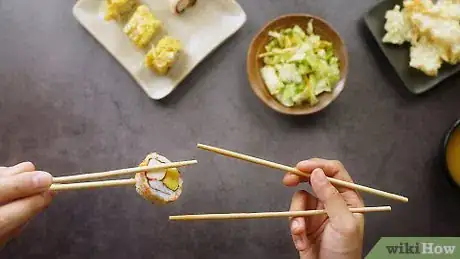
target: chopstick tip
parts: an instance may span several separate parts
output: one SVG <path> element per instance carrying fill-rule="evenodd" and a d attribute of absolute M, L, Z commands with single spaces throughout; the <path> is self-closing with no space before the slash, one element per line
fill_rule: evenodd
<path fill-rule="evenodd" d="M 408 203 L 409 199 L 406 197 L 402 196 L 399 200 L 404 203 Z"/>
<path fill-rule="evenodd" d="M 169 218 L 169 221 L 174 221 L 178 220 L 178 216 L 169 216 L 168 220 Z"/>

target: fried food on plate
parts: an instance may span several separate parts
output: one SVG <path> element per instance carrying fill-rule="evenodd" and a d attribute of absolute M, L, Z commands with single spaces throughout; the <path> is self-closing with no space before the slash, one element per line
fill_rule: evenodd
<path fill-rule="evenodd" d="M 146 66 L 161 75 L 166 74 L 175 62 L 179 55 L 182 48 L 180 41 L 169 36 L 165 36 L 159 41 L 157 45 L 152 47 L 150 51 L 146 54 L 145 61 Z"/>
<path fill-rule="evenodd" d="M 138 4 L 138 0 L 106 0 L 107 9 L 106 10 L 105 16 L 105 20 L 115 20 L 119 21 L 120 20 L 125 16 L 132 12 Z"/>
<path fill-rule="evenodd" d="M 404 7 L 402 10 L 398 4 L 391 10 L 387 11 L 385 16 L 386 22 L 384 26 L 386 33 L 382 40 L 383 42 L 392 44 L 401 45 L 406 42 L 411 43 L 410 54 L 410 66 L 420 70 L 430 76 L 436 76 L 444 61 L 453 65 L 460 63 L 460 0 L 454 1 L 450 0 L 440 1 L 434 3 L 430 0 L 407 0 L 403 2 Z"/>
<path fill-rule="evenodd" d="M 422 71 L 426 74 L 430 76 L 437 76 L 438 71 L 442 64 L 441 58 L 437 50 L 435 45 L 433 45 L 427 38 L 423 38 L 414 45 L 411 46 L 410 53 L 410 66 L 414 68 L 418 69 Z"/>
<path fill-rule="evenodd" d="M 128 36 L 133 43 L 140 48 L 144 48 L 152 39 L 156 32 L 161 28 L 162 24 L 151 12 L 148 7 L 144 5 L 140 5 L 136 10 L 128 22 L 123 29 L 124 33 Z"/>
<path fill-rule="evenodd" d="M 403 44 L 407 40 L 407 36 L 410 30 L 410 24 L 406 21 L 406 17 L 402 11 L 401 13 L 401 7 L 398 5 L 396 5 L 393 10 L 387 11 L 385 15 L 386 21 L 384 27 L 387 33 L 385 35 L 382 40 L 386 43 L 399 44 L 397 45 Z"/>

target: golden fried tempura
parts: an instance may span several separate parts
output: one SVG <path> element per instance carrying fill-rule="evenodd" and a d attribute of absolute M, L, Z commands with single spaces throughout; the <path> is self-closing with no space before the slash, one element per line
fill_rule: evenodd
<path fill-rule="evenodd" d="M 156 19 L 147 6 L 143 5 L 137 7 L 136 11 L 125 26 L 123 31 L 131 40 L 134 44 L 140 48 L 144 48 L 151 40 L 155 34 L 160 28 L 162 24 L 159 20 Z"/>
<path fill-rule="evenodd" d="M 410 52 L 410 66 L 414 68 L 418 69 L 422 71 L 426 74 L 430 76 L 436 76 L 438 73 L 438 71 L 442 64 L 441 58 L 438 51 L 435 46 L 427 38 L 423 37 L 419 42 L 411 47 Z"/>
<path fill-rule="evenodd" d="M 159 41 L 157 45 L 152 47 L 152 48 L 147 54 L 145 58 L 145 65 L 159 74 L 162 75 L 166 74 L 177 58 L 182 48 L 181 44 L 178 40 L 173 38 L 169 36 L 165 36 Z"/>
<path fill-rule="evenodd" d="M 129 14 L 130 13 L 134 10 L 138 3 L 138 1 L 136 0 L 106 0 L 107 10 L 106 8 L 105 20 L 117 20 L 117 21 L 121 20 L 124 16 Z"/>

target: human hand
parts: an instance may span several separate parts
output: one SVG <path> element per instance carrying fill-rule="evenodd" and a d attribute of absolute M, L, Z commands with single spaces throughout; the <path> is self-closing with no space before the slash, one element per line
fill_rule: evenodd
<path fill-rule="evenodd" d="M 29 162 L 25 162 L 11 167 L 0 167 L 0 247 L 6 244 L 10 239 L 19 235 L 24 225 L 32 218 L 48 206 L 52 199 L 51 194 L 48 190 L 52 182 L 52 176 L 48 173 L 35 171 L 35 166 Z"/>
<path fill-rule="evenodd" d="M 311 160 L 302 161 L 297 164 L 297 168 L 302 171 L 311 174 L 310 179 L 303 178 L 288 172 L 283 179 L 283 183 L 288 186 L 296 186 L 301 182 L 309 182 L 316 197 L 306 191 L 299 191 L 293 195 L 290 211 L 326 209 L 328 215 L 322 215 L 306 217 L 298 217 L 290 219 L 290 228 L 293 241 L 301 259 L 325 258 L 344 259 L 348 259 L 361 258 L 363 242 L 364 222 L 364 216 L 361 214 L 354 214 L 349 211 L 349 207 L 363 207 L 364 205 L 361 197 L 356 191 L 341 187 L 337 188 L 332 185 L 325 176 L 352 182 L 352 180 L 345 168 L 339 161 L 335 161 L 320 159 L 309 159 Z"/>

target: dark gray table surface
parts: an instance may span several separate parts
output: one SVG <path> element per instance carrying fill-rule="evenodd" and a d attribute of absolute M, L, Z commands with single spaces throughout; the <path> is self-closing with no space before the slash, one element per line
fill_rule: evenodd
<path fill-rule="evenodd" d="M 361 17 L 376 1 L 349 0 L 309 1 L 285 1 L 250 0 L 240 2 L 248 15 L 247 25 L 194 70 L 172 95 L 161 102 L 150 100 L 120 65 L 77 22 L 70 12 L 74 2 L 53 0 L 40 2 L 0 0 L 0 164 L 10 165 L 25 160 L 33 161 L 41 169 L 57 175 L 82 171 L 95 171 L 136 165 L 147 152 L 157 150 L 174 160 L 196 158 L 201 163 L 186 170 L 183 196 L 176 203 L 163 207 L 151 205 L 139 198 L 133 188 L 123 188 L 61 193 L 47 210 L 32 222 L 20 238 L 11 242 L 0 254 L 3 258 L 293 258 L 297 256 L 291 241 L 286 220 L 168 223 L 167 215 L 183 213 L 270 211 L 287 209 L 294 190 L 281 186 L 282 174 L 276 171 L 221 157 L 195 149 L 196 142 L 214 144 L 289 164 L 314 156 L 341 159 L 357 182 L 409 196 L 409 204 L 396 203 L 364 194 L 366 205 L 394 204 L 393 213 L 378 213 L 366 216 L 365 249 L 366 253 L 382 236 L 456 236 L 460 234 L 460 192 L 448 184 L 437 160 L 439 145 L 444 132 L 460 114 L 460 76 L 454 76 L 426 95 L 414 96 L 407 92 L 362 25 Z M 280 115 L 265 107 L 250 90 L 245 70 L 246 51 L 252 37 L 265 22 L 283 13 L 304 12 L 321 16 L 332 23 L 347 43 L 351 62 L 348 82 L 344 92 L 328 109 L 315 116 L 293 118 Z"/>

